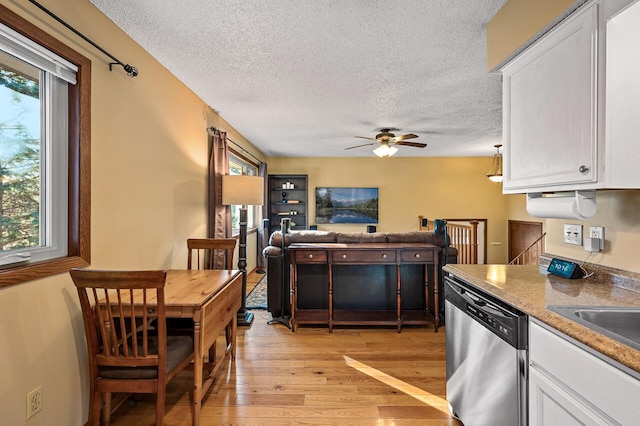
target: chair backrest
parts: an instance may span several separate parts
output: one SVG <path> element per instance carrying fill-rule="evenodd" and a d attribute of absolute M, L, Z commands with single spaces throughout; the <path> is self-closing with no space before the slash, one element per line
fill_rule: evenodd
<path fill-rule="evenodd" d="M 188 269 L 233 269 L 233 259 L 236 242 L 236 238 L 209 238 L 205 239 L 187 239 L 188 257 Z"/>
<path fill-rule="evenodd" d="M 166 349 L 166 321 L 164 301 L 165 271 L 108 271 L 72 269 L 70 274 L 77 289 L 82 310 L 89 353 L 89 362 L 93 373 L 97 375 L 101 367 L 115 368 L 130 367 L 156 367 L 165 365 Z M 157 378 L 162 381 L 165 368 L 158 368 Z M 155 327 L 150 326 L 153 320 Z"/>

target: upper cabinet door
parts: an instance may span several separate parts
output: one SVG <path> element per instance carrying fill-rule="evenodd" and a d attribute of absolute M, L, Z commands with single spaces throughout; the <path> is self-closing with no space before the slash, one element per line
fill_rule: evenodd
<path fill-rule="evenodd" d="M 640 148 L 637 141 L 640 136 L 640 50 L 640 2 L 636 2 L 627 8 L 616 14 L 607 22 L 606 59 L 607 66 L 606 85 L 606 156 L 609 162 L 616 166 L 605 169 L 606 179 L 610 186 L 620 188 L 638 186 L 638 167 L 640 163 Z"/>
<path fill-rule="evenodd" d="M 566 185 L 584 188 L 595 187 L 598 177 L 598 3 L 572 15 L 503 68 L 503 106 L 504 172 L 503 189 L 505 193 L 526 192 L 559 189 Z"/>

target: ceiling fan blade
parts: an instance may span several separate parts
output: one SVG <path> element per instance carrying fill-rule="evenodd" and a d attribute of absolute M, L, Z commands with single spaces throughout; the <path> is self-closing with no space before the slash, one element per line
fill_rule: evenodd
<path fill-rule="evenodd" d="M 410 142 L 405 142 L 401 141 L 399 142 L 395 142 L 394 145 L 408 146 L 412 147 L 423 148 L 427 146 L 427 144 L 426 143 Z"/>
<path fill-rule="evenodd" d="M 394 140 L 397 144 L 398 141 L 402 141 L 408 139 L 418 138 L 418 135 L 417 135 L 410 133 L 411 134 L 407 134 L 395 137 Z"/>
<path fill-rule="evenodd" d="M 353 146 L 346 148 L 344 149 L 347 150 L 348 150 L 361 147 L 374 145 L 378 143 L 377 142 L 374 142 L 365 144 Z"/>
<path fill-rule="evenodd" d="M 354 137 L 359 138 L 370 140 L 372 140 L 376 141 L 377 139 L 369 137 L 357 136 Z"/>

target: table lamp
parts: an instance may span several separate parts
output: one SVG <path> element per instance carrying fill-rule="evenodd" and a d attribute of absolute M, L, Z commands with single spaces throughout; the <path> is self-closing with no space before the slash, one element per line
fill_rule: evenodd
<path fill-rule="evenodd" d="M 264 181 L 262 177 L 239 175 L 224 175 L 222 182 L 222 205 L 239 205 L 239 220 L 240 236 L 239 238 L 238 269 L 242 271 L 242 305 L 238 315 L 237 324 L 246 326 L 251 324 L 253 318 L 253 314 L 246 311 L 246 305 L 247 263 L 246 259 L 247 223 L 247 205 L 263 205 L 264 199 Z"/>

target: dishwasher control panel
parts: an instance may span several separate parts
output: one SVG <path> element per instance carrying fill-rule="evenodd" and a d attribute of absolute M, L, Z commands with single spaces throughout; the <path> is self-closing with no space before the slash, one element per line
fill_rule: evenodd
<path fill-rule="evenodd" d="M 473 304 L 467 302 L 466 307 L 466 312 L 480 321 L 492 328 L 499 333 L 507 338 L 511 337 L 513 333 L 513 327 L 509 326 L 508 324 L 504 324 L 498 319 L 494 316 L 480 309 Z"/>
<path fill-rule="evenodd" d="M 486 293 L 464 282 L 445 276 L 445 299 L 461 310 L 511 345 L 519 349 L 525 349 L 527 345 L 527 316 L 523 313 Z"/>

